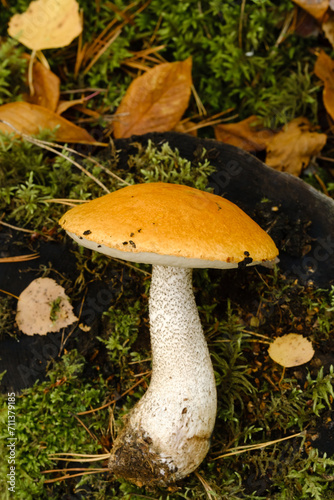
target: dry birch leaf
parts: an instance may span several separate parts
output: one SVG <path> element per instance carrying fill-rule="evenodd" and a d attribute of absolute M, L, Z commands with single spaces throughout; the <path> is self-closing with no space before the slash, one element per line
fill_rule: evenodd
<path fill-rule="evenodd" d="M 324 82 L 323 99 L 324 105 L 329 115 L 334 119 L 334 61 L 323 51 L 321 51 L 318 57 L 314 67 L 314 71 L 316 75 Z"/>
<path fill-rule="evenodd" d="M 259 119 L 255 116 L 250 116 L 250 117 L 240 122 L 227 124 L 220 124 L 214 127 L 215 135 L 216 140 L 229 144 L 230 144 L 250 152 L 253 151 L 260 151 L 265 149 L 268 140 L 273 134 L 273 132 L 260 126 Z"/>
<path fill-rule="evenodd" d="M 30 135 L 35 135 L 39 133 L 41 129 L 46 129 L 53 130 L 57 127 L 55 140 L 62 142 L 83 143 L 87 143 L 92 144 L 96 142 L 92 136 L 84 129 L 73 124 L 64 118 L 49 110 L 41 106 L 24 102 L 14 102 L 0 106 L 0 119 L 10 123 L 20 132 Z M 12 133 L 13 129 L 8 124 L 0 123 L 0 131 L 5 132 Z"/>
<path fill-rule="evenodd" d="M 311 157 L 319 154 L 326 142 L 327 136 L 323 134 L 312 131 L 312 124 L 305 118 L 301 117 L 293 120 L 289 123 L 278 133 L 268 140 L 267 147 L 266 164 L 276 170 L 288 172 L 294 175 L 299 176 L 302 171 L 308 164 Z"/>
<path fill-rule="evenodd" d="M 292 333 L 276 338 L 269 348 L 268 351 L 269 356 L 277 363 L 285 367 L 293 367 L 301 365 L 311 360 L 314 354 L 314 350 L 311 342 L 300 334 Z"/>
<path fill-rule="evenodd" d="M 292 1 L 310 14 L 316 19 L 321 22 L 323 18 L 329 7 L 329 0 L 294 0 Z"/>
<path fill-rule="evenodd" d="M 62 47 L 69 45 L 82 31 L 82 25 L 79 13 L 79 6 L 76 0 L 37 0 L 31 2 L 26 12 L 22 14 L 15 14 L 10 20 L 8 30 L 8 34 L 30 49 L 35 50 L 41 50 Z"/>
<path fill-rule="evenodd" d="M 133 81 L 130 85 L 116 113 L 116 120 L 114 123 L 114 134 L 115 138 L 124 138 L 129 137 L 134 134 L 144 134 L 149 132 L 158 131 L 162 132 L 172 130 L 180 120 L 188 105 L 191 92 L 192 79 L 191 74 L 192 60 L 189 58 L 182 62 L 164 63 L 159 65 L 149 70 L 144 74 Z"/>
<path fill-rule="evenodd" d="M 39 62 L 35 60 L 33 64 L 32 76 L 34 95 L 26 95 L 25 101 L 42 106 L 52 111 L 56 111 L 58 104 L 60 93 L 60 79 L 54 73 Z M 24 57 L 30 59 L 29 55 L 25 54 Z"/>
<path fill-rule="evenodd" d="M 50 278 L 38 278 L 30 283 L 30 284 L 19 296 L 17 308 L 16 321 L 19 328 L 22 332 L 28 335 L 36 335 L 34 334 L 44 335 L 50 332 L 57 332 L 62 328 L 67 327 L 79 319 L 73 314 L 73 309 L 63 287 Z"/>

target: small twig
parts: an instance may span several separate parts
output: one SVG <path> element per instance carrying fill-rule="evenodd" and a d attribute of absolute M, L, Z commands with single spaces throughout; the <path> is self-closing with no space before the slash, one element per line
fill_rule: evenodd
<path fill-rule="evenodd" d="M 121 33 L 122 29 L 117 29 L 113 35 L 108 41 L 98 52 L 93 58 L 83 71 L 83 75 L 85 75 L 92 67 L 96 62 L 110 46 L 118 37 Z"/>
<path fill-rule="evenodd" d="M 275 44 L 275 48 L 277 48 L 284 39 L 290 27 L 291 23 L 293 20 L 295 14 L 295 10 L 292 10 L 287 16 L 285 20 L 284 24 L 280 33 L 277 39 Z"/>
<path fill-rule="evenodd" d="M 84 472 L 77 474 L 67 474 L 58 478 L 50 479 L 45 480 L 44 483 L 52 483 L 79 476 L 87 475 L 105 472 L 109 472 L 109 468 L 103 468 L 99 469 L 90 469 L 86 472 Z M 50 473 L 55 471 L 51 470 L 49 471 L 42 471 L 42 473 Z M 64 470 L 55 470 L 58 472 L 64 472 Z M 73 469 L 74 470 L 86 470 L 84 469 Z M 67 469 L 70 471 L 71 469 Z"/>
<path fill-rule="evenodd" d="M 0 219 L 0 225 L 2 225 L 18 231 L 29 233 L 34 235 L 35 231 L 27 229 L 21 228 L 18 227 L 4 222 Z"/>
<path fill-rule="evenodd" d="M 43 200 L 45 201 L 43 202 L 50 203 L 56 203 L 64 205 L 73 207 L 76 206 L 77 203 L 86 203 L 90 201 L 88 200 L 64 199 L 60 199 L 52 198 L 50 199 Z"/>
<path fill-rule="evenodd" d="M 191 90 L 195 99 L 195 100 L 199 114 L 200 114 L 200 116 L 208 114 L 196 90 L 194 85 L 192 83 L 191 88 Z"/>
<path fill-rule="evenodd" d="M 73 326 L 68 334 L 64 340 L 64 331 L 63 331 L 61 340 L 60 347 L 58 355 L 60 358 L 61 353 L 65 346 L 65 345 L 72 334 L 80 323 L 80 319 L 82 312 L 84 303 L 88 289 L 86 289 L 83 296 L 80 307 L 79 316 L 78 314 L 78 319 L 74 326 Z"/>
<path fill-rule="evenodd" d="M 36 50 L 32 50 L 32 51 L 31 55 L 29 59 L 28 70 L 28 83 L 30 94 L 30 96 L 33 96 L 35 92 L 34 90 L 33 79 L 33 66 L 36 54 Z"/>
<path fill-rule="evenodd" d="M 305 431 L 301 431 L 301 432 L 290 436 L 275 440 L 264 443 L 260 443 L 253 445 L 246 445 L 237 447 L 232 449 L 233 451 L 230 452 L 219 456 L 215 458 L 213 458 L 213 460 L 217 460 L 223 458 L 224 458 L 238 454 L 244 453 L 248 451 L 251 451 L 264 448 L 265 447 L 270 446 L 283 441 L 295 438 L 296 437 L 304 437 L 305 435 Z"/>
<path fill-rule="evenodd" d="M 67 146 L 42 140 L 37 140 L 40 141 L 38 142 L 47 146 L 50 146 L 64 150 L 75 154 L 86 159 L 94 164 L 110 176 L 113 177 L 123 184 L 130 185 L 130 184 L 121 178 L 116 174 L 93 158 L 90 157 L 84 154 L 79 152 L 74 149 Z"/>
<path fill-rule="evenodd" d="M 209 500 L 214 500 L 214 498 L 211 494 L 212 489 L 210 487 L 207 481 L 195 470 L 194 473 L 198 479 L 201 483 L 204 488 L 206 493 Z"/>
<path fill-rule="evenodd" d="M 12 257 L 8 257 L 0 258 L 0 264 L 2 263 L 19 262 L 23 262 L 28 261 L 39 258 L 39 253 L 32 253 L 34 254 L 30 254 Z"/>
<path fill-rule="evenodd" d="M 111 453 L 110 452 L 102 455 L 93 455 L 77 454 L 73 453 L 53 454 L 47 456 L 51 460 L 77 462 L 81 463 L 86 462 L 94 462 L 108 459 L 110 457 Z M 80 458 L 72 458 L 74 457 L 82 457 Z M 62 456 L 57 456 L 59 455 L 64 455 Z"/>
<path fill-rule="evenodd" d="M 57 457 L 60 456 L 65 456 L 74 457 L 72 456 L 81 457 L 88 457 L 96 459 L 96 457 L 99 457 L 100 460 L 105 459 L 109 457 L 110 455 L 110 453 L 102 454 L 103 455 L 95 454 L 88 454 L 82 453 L 84 454 L 77 453 L 65 452 L 62 452 L 58 453 L 53 453 L 48 455 L 48 457 L 52 459 L 56 457 L 58 459 Z"/>
<path fill-rule="evenodd" d="M 238 34 L 239 48 L 242 49 L 242 39 L 243 21 L 245 8 L 246 0 L 242 0 L 241 9 L 240 11 L 239 26 Z"/>
<path fill-rule="evenodd" d="M 87 432 L 93 441 L 99 442 L 98 438 L 93 434 L 77 415 L 71 412 L 69 412 L 82 426 Z"/>
<path fill-rule="evenodd" d="M 323 191 L 326 196 L 330 196 L 326 186 L 324 182 L 321 178 L 317 173 L 315 173 L 313 174 L 316 179 L 320 185 Z"/>
<path fill-rule="evenodd" d="M 19 298 L 19 297 L 7 291 L 0 289 L 0 292 L 10 296 L 18 300 Z"/>
<path fill-rule="evenodd" d="M 318 158 L 316 159 L 319 159 L 330 162 L 334 162 L 334 158 L 332 158 L 321 156 L 320 155 L 316 157 Z"/>
<path fill-rule="evenodd" d="M 120 396 L 116 399 L 114 399 L 108 403 L 98 408 L 97 408 L 82 412 L 78 412 L 77 415 L 83 415 L 92 413 L 106 408 L 110 406 L 118 401 L 131 391 L 136 387 L 146 380 L 146 377 L 144 377 L 138 381 L 133 385 L 126 391 Z"/>
<path fill-rule="evenodd" d="M 113 260 L 117 262 L 135 270 L 144 274 L 148 276 L 151 276 L 151 273 L 148 272 L 131 264 L 123 260 L 112 257 L 111 260 Z"/>
<path fill-rule="evenodd" d="M 270 337 L 254 332 L 247 330 L 243 329 L 245 330 L 242 330 L 242 333 L 247 333 L 251 335 L 252 335 L 265 339 L 270 343 L 273 341 L 270 338 Z"/>

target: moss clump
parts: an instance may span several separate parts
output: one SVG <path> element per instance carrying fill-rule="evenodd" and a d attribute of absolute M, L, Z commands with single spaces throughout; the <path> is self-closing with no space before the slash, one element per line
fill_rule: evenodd
<path fill-rule="evenodd" d="M 84 65 L 76 76 L 73 61 L 76 56 L 76 42 L 59 51 L 46 51 L 48 61 L 55 72 L 66 63 L 66 80 L 62 84 L 62 90 L 74 90 L 80 88 L 98 88 L 106 91 L 87 105 L 97 108 L 114 110 L 119 104 L 135 73 L 129 74 L 126 62 L 135 52 L 163 44 L 160 53 L 169 63 L 192 56 L 194 85 L 208 113 L 212 114 L 231 108 L 236 109 L 241 119 L 255 114 L 263 118 L 266 125 L 278 126 L 297 116 L 306 116 L 316 123 L 317 99 L 315 94 L 317 86 L 311 71 L 315 57 L 309 49 L 314 43 L 313 39 L 304 38 L 291 34 L 280 41 L 280 34 L 287 25 L 294 5 L 290 0 L 285 0 L 278 3 L 271 0 L 250 0 L 246 2 L 242 13 L 241 3 L 233 0 L 190 0 L 172 3 L 167 0 L 153 0 L 145 5 L 144 0 L 139 0 L 130 6 L 125 0 L 118 0 L 112 9 L 108 2 L 99 2 L 93 5 L 89 0 L 80 0 L 80 5 L 84 13 L 83 42 L 90 43 L 114 20 L 114 28 L 122 25 L 122 32 L 91 68 L 87 72 Z M 29 2 L 22 0 L 3 12 L 2 35 L 6 36 L 6 22 L 13 13 L 25 10 Z M 194 100 L 189 107 L 189 114 L 197 112 Z M 131 17 L 131 22 L 123 21 Z"/>

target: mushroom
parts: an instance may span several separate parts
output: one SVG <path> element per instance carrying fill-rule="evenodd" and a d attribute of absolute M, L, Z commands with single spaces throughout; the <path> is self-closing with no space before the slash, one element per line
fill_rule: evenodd
<path fill-rule="evenodd" d="M 208 349 L 199 318 L 192 287 L 192 268 L 216 268 L 225 269 L 275 262 L 278 251 L 270 236 L 236 205 L 216 195 L 183 185 L 163 183 L 149 183 L 128 186 L 70 210 L 61 217 L 60 223 L 70 236 L 81 245 L 116 258 L 153 265 L 149 304 L 150 331 L 152 352 L 152 375 L 148 390 L 128 415 L 124 428 L 114 442 L 108 469 L 117 477 L 122 477 L 138 485 L 163 486 L 182 478 L 196 469 L 207 454 L 215 422 L 217 402 L 214 373 Z"/>

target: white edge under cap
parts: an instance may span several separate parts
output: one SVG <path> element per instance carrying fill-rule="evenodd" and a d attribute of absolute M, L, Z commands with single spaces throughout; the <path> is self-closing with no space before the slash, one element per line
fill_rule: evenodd
<path fill-rule="evenodd" d="M 220 261 L 221 260 L 208 260 L 192 258 L 181 257 L 169 255 L 163 255 L 151 252 L 141 252 L 133 253 L 126 251 L 118 250 L 95 242 L 87 239 L 82 236 L 78 236 L 70 231 L 66 231 L 69 236 L 80 245 L 103 254 L 119 259 L 127 261 L 145 264 L 179 267 L 192 269 L 199 268 L 207 268 L 228 269 L 242 267 L 243 265 L 247 266 L 260 265 L 271 268 L 280 260 L 276 257 L 275 259 L 266 261 L 253 261 L 247 264 L 242 262 L 237 263 Z"/>

